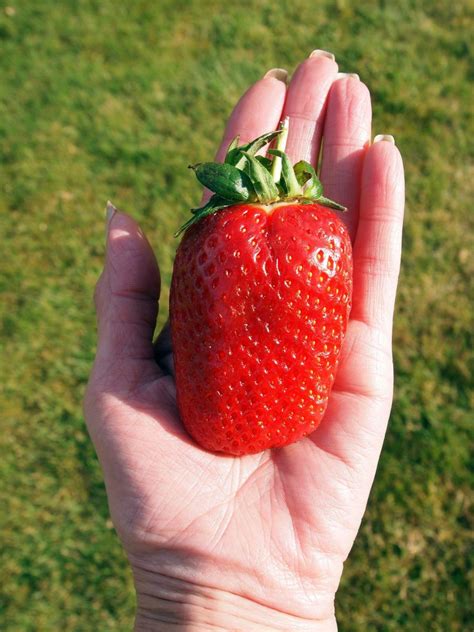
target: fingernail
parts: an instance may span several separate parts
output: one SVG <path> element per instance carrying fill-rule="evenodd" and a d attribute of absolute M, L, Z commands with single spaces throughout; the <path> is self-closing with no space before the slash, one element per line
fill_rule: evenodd
<path fill-rule="evenodd" d="M 354 73 L 350 73 L 338 72 L 336 75 L 336 79 L 344 78 L 345 77 L 354 78 L 358 80 L 360 80 L 360 78 L 358 74 Z"/>
<path fill-rule="evenodd" d="M 391 135 L 384 134 L 380 134 L 375 136 L 373 142 L 374 144 L 383 141 L 385 141 L 395 145 L 395 140 L 393 136 Z"/>
<path fill-rule="evenodd" d="M 107 200 L 106 211 L 106 233 L 108 233 L 111 221 L 114 215 L 116 214 L 117 210 L 110 200 L 108 202 Z"/>
<path fill-rule="evenodd" d="M 263 78 L 274 78 L 286 84 L 287 82 L 288 77 L 288 73 L 285 69 L 281 68 L 273 68 L 266 72 Z"/>
<path fill-rule="evenodd" d="M 330 59 L 335 62 L 335 55 L 327 51 L 326 51 L 319 49 L 314 49 L 309 56 L 310 58 L 317 57 L 325 57 Z"/>

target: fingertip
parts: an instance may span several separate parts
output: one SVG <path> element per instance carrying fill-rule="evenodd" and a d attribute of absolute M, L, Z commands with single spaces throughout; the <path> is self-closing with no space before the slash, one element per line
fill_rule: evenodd
<path fill-rule="evenodd" d="M 299 65 L 318 64 L 327 65 L 328 69 L 331 66 L 337 70 L 338 66 L 335 55 L 331 52 L 319 49 L 311 51 L 310 55 Z"/>
<path fill-rule="evenodd" d="M 302 62 L 297 68 L 289 85 L 283 115 L 290 117 L 290 130 L 287 143 L 286 152 L 292 162 L 303 159 L 313 164 L 317 164 L 329 90 L 337 73 L 338 66 L 332 56 L 327 56 L 320 51 L 321 54 L 313 55 Z"/>
<path fill-rule="evenodd" d="M 333 82 L 338 72 L 338 64 L 334 59 L 324 55 L 308 57 L 299 64 L 292 77 L 290 84 L 296 84 L 303 90 L 313 90 L 317 89 L 317 82 L 325 81 L 329 78 Z M 312 84 L 316 81 L 316 85 Z"/>
<path fill-rule="evenodd" d="M 159 294 L 160 282 L 159 268 L 151 245 L 137 222 L 128 214 L 117 209 L 108 222 L 105 268 L 105 272 L 109 278 L 112 289 L 125 290 L 144 291 L 148 294 Z"/>
<path fill-rule="evenodd" d="M 404 171 L 403 160 L 399 148 L 389 140 L 381 139 L 371 145 L 367 151 L 364 162 L 362 182 L 362 196 L 369 205 L 373 204 L 384 205 L 397 208 L 403 207 L 405 191 L 404 182 Z"/>
<path fill-rule="evenodd" d="M 275 69 L 283 71 L 279 76 L 266 74 L 251 86 L 245 95 L 249 94 L 252 99 L 252 104 L 258 105 L 260 102 L 262 106 L 267 106 L 272 114 L 272 118 L 275 118 L 274 110 L 281 115 L 287 90 L 288 78 L 288 74 L 286 70 L 280 69 Z M 254 111 L 254 115 L 258 120 L 262 117 Z M 283 77 L 283 73 L 286 73 L 286 78 Z M 260 120 L 257 125 L 261 126 Z M 251 106 L 245 105 L 249 108 Z"/>
<path fill-rule="evenodd" d="M 264 73 L 263 79 L 273 79 L 282 82 L 286 85 L 288 81 L 288 71 L 283 68 L 273 68 Z"/>
<path fill-rule="evenodd" d="M 363 166 L 359 223 L 353 252 L 354 268 L 354 287 L 352 311 L 352 317 L 380 330 L 390 338 L 391 332 L 393 311 L 400 265 L 405 197 L 403 165 L 401 155 L 397 147 L 389 140 L 384 139 L 372 144 L 367 150 Z"/>
<path fill-rule="evenodd" d="M 353 79 L 360 80 L 360 76 L 356 73 L 338 72 L 336 76 L 335 81 L 342 79 L 350 78 Z"/>
<path fill-rule="evenodd" d="M 353 240 L 355 235 L 358 221 L 361 181 L 360 181 L 366 148 L 370 145 L 372 111 L 370 94 L 364 83 L 353 77 L 345 76 L 334 81 L 330 87 L 323 134 L 324 138 L 321 174 L 321 179 L 325 188 L 325 195 L 338 201 L 350 210 L 343 217 Z"/>
<path fill-rule="evenodd" d="M 290 86 L 293 84 L 293 91 L 295 83 L 299 87 L 301 91 L 306 90 L 314 92 L 319 92 L 318 83 L 332 83 L 337 75 L 338 71 L 338 65 L 334 58 L 323 55 L 314 55 L 307 58 L 300 63 L 296 69 L 291 79 Z M 326 86 L 326 96 L 329 86 Z"/>
<path fill-rule="evenodd" d="M 270 118 L 274 120 L 277 113 L 279 121 L 287 88 L 286 82 L 281 79 L 274 76 L 268 76 L 268 73 L 259 79 L 248 88 L 236 105 L 229 121 L 228 126 L 232 123 L 233 119 L 237 118 L 242 128 L 246 127 L 250 124 L 255 125 L 259 131 L 262 126 L 267 126 L 266 119 Z M 266 108 L 266 111 L 259 111 L 258 106 Z"/>
<path fill-rule="evenodd" d="M 396 144 L 394 136 L 389 134 L 376 134 L 370 148 L 370 154 L 375 157 L 374 159 L 378 160 L 382 157 L 386 158 L 389 157 L 397 160 L 401 160 L 401 154 Z"/>
<path fill-rule="evenodd" d="M 117 211 L 110 220 L 107 233 L 107 257 L 122 258 L 130 259 L 136 257 L 141 261 L 136 265 L 142 265 L 143 259 L 150 260 L 154 260 L 154 255 L 151 246 L 139 225 L 134 219 L 127 214 L 121 211 Z M 133 264 L 133 260 L 127 262 Z"/>
<path fill-rule="evenodd" d="M 324 133 L 325 137 L 325 142 L 331 144 L 332 140 L 341 145 L 341 138 L 344 143 L 355 141 L 359 144 L 369 144 L 370 140 L 372 113 L 371 96 L 368 87 L 361 81 L 349 76 L 335 79 L 330 90 L 328 100 L 328 109 L 326 117 Z"/>
<path fill-rule="evenodd" d="M 355 95 L 360 100 L 371 105 L 371 95 L 368 86 L 362 81 L 360 79 L 350 75 L 336 79 L 332 87 L 333 91 L 344 90 L 345 94 L 349 96 Z"/>
<path fill-rule="evenodd" d="M 111 215 L 107 217 L 107 235 L 109 241 L 114 241 L 124 234 L 131 235 L 137 235 L 144 236 L 139 226 L 136 221 L 132 219 L 129 215 L 116 209 Z"/>
<path fill-rule="evenodd" d="M 264 76 L 251 85 L 236 104 L 227 124 L 222 142 L 216 156 L 216 161 L 222 161 L 231 140 L 238 135 L 241 143 L 247 142 L 267 132 L 277 129 L 285 101 L 287 89 L 284 81 L 274 76 Z"/>
<path fill-rule="evenodd" d="M 373 142 L 376 143 L 384 141 L 392 144 L 395 145 L 395 140 L 393 136 L 388 134 L 380 134 L 376 135 Z"/>

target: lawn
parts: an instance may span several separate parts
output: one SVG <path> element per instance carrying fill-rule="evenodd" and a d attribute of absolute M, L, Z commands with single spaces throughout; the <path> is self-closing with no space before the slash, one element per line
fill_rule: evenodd
<path fill-rule="evenodd" d="M 390 429 L 362 528 L 346 567 L 336 606 L 341 631 L 466 631 L 472 627 L 469 599 L 469 553 L 470 516 L 469 433 L 473 407 L 473 314 L 474 236 L 471 94 L 468 84 L 474 77 L 468 4 L 442 0 L 314 1 L 305 0 L 228 3 L 221 0 L 142 0 L 118 2 L 111 0 L 14 0 L 0 6 L 0 231 L 4 251 L 0 264 L 0 411 L 0 535 L 0 628 L 6 632 L 101 631 L 130 630 L 135 603 L 129 569 L 110 522 L 100 469 L 84 426 L 80 403 L 94 354 L 95 332 L 92 291 L 102 264 L 104 244 L 104 205 L 108 198 L 135 215 L 149 236 L 161 265 L 164 288 L 160 324 L 164 319 L 176 240 L 172 236 L 200 195 L 186 164 L 212 155 L 234 102 L 247 86 L 269 68 L 280 65 L 290 70 L 315 47 L 335 52 L 341 71 L 358 72 L 373 93 L 375 133 L 393 133 L 403 154 L 407 173 L 407 207 L 403 265 L 394 334 L 396 390 Z"/>

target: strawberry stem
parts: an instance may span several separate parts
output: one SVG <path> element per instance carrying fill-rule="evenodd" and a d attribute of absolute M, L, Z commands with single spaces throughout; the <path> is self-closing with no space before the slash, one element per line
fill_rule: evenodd
<path fill-rule="evenodd" d="M 280 128 L 281 133 L 277 138 L 276 149 L 281 152 L 285 152 L 288 135 L 289 127 L 289 117 L 285 117 L 280 124 Z M 282 158 L 277 155 L 273 158 L 271 174 L 274 182 L 277 184 L 280 180 L 282 172 Z"/>
<path fill-rule="evenodd" d="M 304 160 L 293 165 L 285 152 L 289 130 L 289 118 L 285 117 L 277 131 L 267 133 L 246 144 L 239 146 L 238 136 L 230 143 L 224 163 L 200 163 L 190 166 L 194 171 L 198 180 L 214 194 L 204 206 L 190 210 L 194 215 L 177 231 L 176 236 L 206 216 L 236 204 L 258 202 L 264 204 L 270 204 L 282 201 L 306 203 L 317 203 L 341 211 L 348 210 L 343 206 L 323 196 L 322 185 L 313 166 Z M 258 151 L 277 137 L 276 148 L 268 151 L 272 159 L 258 155 Z"/>

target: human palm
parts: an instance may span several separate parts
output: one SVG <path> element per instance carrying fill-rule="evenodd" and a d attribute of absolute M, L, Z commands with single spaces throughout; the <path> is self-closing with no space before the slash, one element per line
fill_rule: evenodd
<path fill-rule="evenodd" d="M 188 435 L 180 421 L 176 405 L 169 334 L 165 328 L 154 348 L 152 343 L 159 293 L 159 272 L 150 245 L 134 221 L 124 213 L 115 213 L 109 224 L 106 263 L 96 291 L 99 331 L 98 352 L 85 399 L 86 419 L 103 468 L 112 517 L 134 571 L 139 601 L 138 629 L 156 629 L 159 622 L 183 624 L 194 617 L 198 630 L 220 625 L 224 629 L 335 629 L 333 602 L 345 560 L 355 538 L 367 502 L 387 424 L 392 398 L 391 326 L 399 265 L 404 193 L 401 157 L 390 139 L 370 145 L 371 108 L 368 90 L 356 76 L 338 76 L 336 62 L 320 52 L 301 63 L 288 87 L 273 73 L 254 84 L 238 103 L 230 119 L 218 157 L 238 132 L 243 142 L 276 128 L 282 116 L 291 117 L 287 151 L 293 161 L 305 159 L 317 164 L 321 142 L 324 137 L 321 175 L 326 195 L 349 207 L 347 222 L 354 242 L 354 287 L 353 306 L 336 379 L 324 419 L 315 433 L 291 446 L 242 457 L 219 456 L 202 450 Z M 213 618 L 213 607 L 224 613 L 224 619 Z"/>

